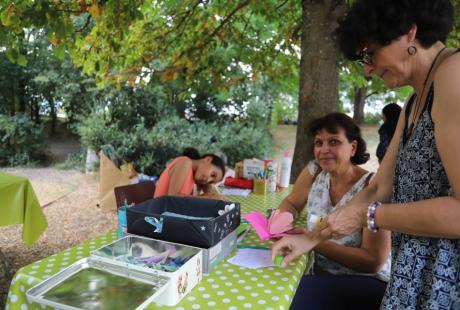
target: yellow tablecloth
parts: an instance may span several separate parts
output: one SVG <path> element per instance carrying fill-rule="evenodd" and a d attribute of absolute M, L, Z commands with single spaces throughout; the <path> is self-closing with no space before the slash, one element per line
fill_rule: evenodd
<path fill-rule="evenodd" d="M 236 251 L 213 269 L 211 273 L 204 276 L 201 282 L 174 307 L 158 306 L 153 303 L 147 309 L 175 309 L 180 310 L 199 309 L 289 309 L 292 300 L 307 263 L 307 256 L 305 255 L 293 262 L 285 268 L 273 267 L 254 269 L 243 268 L 230 263 L 226 260 L 234 255 Z M 14 277 L 11 284 L 7 302 L 8 309 L 42 309 L 40 305 L 29 303 L 26 298 L 25 292 L 30 288 L 81 258 L 89 256 L 90 252 L 117 239 L 117 232 L 110 232 L 105 235 L 90 240 L 79 246 L 74 247 L 29 265 L 19 270 Z M 269 208 L 276 208 L 289 191 L 278 193 L 271 193 L 265 196 L 253 195 L 246 197 L 231 196 L 230 200 L 240 202 L 243 214 L 256 210 L 264 212 Z M 251 231 L 244 241 L 245 245 L 269 247 L 270 241 L 260 242 L 255 232 Z M 305 214 L 298 219 L 297 226 L 305 226 Z"/>
<path fill-rule="evenodd" d="M 31 247 L 47 227 L 47 221 L 31 185 L 27 178 L 4 173 L 0 172 L 0 226 L 4 226 L 14 224 L 23 224 L 23 229 L 22 238 L 24 243 Z"/>

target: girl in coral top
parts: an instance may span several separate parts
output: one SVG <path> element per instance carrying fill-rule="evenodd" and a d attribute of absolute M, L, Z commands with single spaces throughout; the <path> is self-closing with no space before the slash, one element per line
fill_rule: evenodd
<path fill-rule="evenodd" d="M 161 174 L 156 186 L 154 197 L 156 198 L 165 195 L 182 195 L 205 196 L 211 198 L 221 198 L 211 193 L 212 185 L 221 181 L 225 173 L 225 164 L 221 158 L 213 154 L 207 154 L 200 156 L 197 150 L 193 148 L 187 148 L 184 152 L 184 156 L 177 157 L 172 162 L 168 164 L 166 168 Z"/>

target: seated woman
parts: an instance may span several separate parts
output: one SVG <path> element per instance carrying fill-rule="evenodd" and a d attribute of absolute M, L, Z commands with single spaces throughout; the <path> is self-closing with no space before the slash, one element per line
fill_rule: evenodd
<path fill-rule="evenodd" d="M 205 196 L 208 198 L 222 199 L 219 195 L 214 195 L 211 191 L 212 185 L 222 180 L 225 173 L 225 165 L 221 158 L 213 154 L 207 154 L 200 156 L 197 150 L 193 148 L 187 148 L 184 152 L 184 156 L 177 157 L 172 162 L 168 164 L 166 168 L 161 174 L 156 186 L 154 197 L 156 198 L 164 195 Z"/>
<path fill-rule="evenodd" d="M 378 234 L 374 234 L 366 228 L 347 237 L 337 240 L 323 242 L 314 247 L 315 261 L 313 269 L 315 275 L 305 275 L 301 280 L 290 309 L 302 309 L 306 307 L 313 309 L 377 309 L 384 294 L 389 275 L 390 234 L 382 229 Z M 310 132 L 314 139 L 313 148 L 315 161 L 311 161 L 298 177 L 290 194 L 281 202 L 279 210 L 291 212 L 296 217 L 307 203 L 308 207 L 308 229 L 312 230 L 318 219 L 325 217 L 331 212 L 346 203 L 369 183 L 372 173 L 358 166 L 369 160 L 369 155 L 366 151 L 366 144 L 361 135 L 360 129 L 351 118 L 342 113 L 331 113 L 312 122 L 310 126 Z"/>

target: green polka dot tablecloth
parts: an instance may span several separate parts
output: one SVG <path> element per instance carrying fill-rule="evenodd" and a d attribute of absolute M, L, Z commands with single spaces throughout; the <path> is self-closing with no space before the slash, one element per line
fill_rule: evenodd
<path fill-rule="evenodd" d="M 272 267 L 256 269 L 243 268 L 230 263 L 226 260 L 236 254 L 235 250 L 230 256 L 213 269 L 209 275 L 204 275 L 202 281 L 174 307 L 158 306 L 152 302 L 147 309 L 175 309 L 179 310 L 200 309 L 289 309 L 292 300 L 299 282 L 307 264 L 307 257 L 304 255 L 283 269 L 276 267 Z M 26 291 L 37 284 L 80 259 L 89 256 L 90 252 L 117 239 L 116 231 L 107 234 L 88 241 L 81 245 L 66 250 L 21 268 L 15 275 L 12 280 L 8 296 L 6 309 L 50 309 L 27 301 Z M 288 194 L 288 190 L 278 193 L 270 193 L 264 196 L 252 195 L 245 197 L 232 196 L 229 200 L 240 202 L 243 214 L 256 210 L 263 212 L 271 208 L 276 208 L 284 197 Z M 241 244 L 251 246 L 270 247 L 271 241 L 261 242 L 252 229 Z M 304 226 L 305 220 L 305 214 L 297 221 L 297 226 Z"/>

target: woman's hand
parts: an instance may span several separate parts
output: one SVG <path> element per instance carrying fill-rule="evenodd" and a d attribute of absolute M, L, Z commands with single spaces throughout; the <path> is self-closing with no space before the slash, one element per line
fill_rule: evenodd
<path fill-rule="evenodd" d="M 320 232 L 321 236 L 326 239 L 330 239 L 331 238 L 335 239 L 339 239 L 350 234 L 367 226 L 367 203 L 360 203 L 358 204 L 349 204 L 345 206 L 338 209 L 331 213 L 319 223 L 317 228 Z"/>
<path fill-rule="evenodd" d="M 282 239 L 276 242 L 272 245 L 271 252 L 272 259 L 274 262 L 275 256 L 281 255 L 285 257 L 284 258 L 281 267 L 285 267 L 289 263 L 296 258 L 312 249 L 319 243 L 322 241 L 316 233 L 312 232 L 307 232 L 301 234 L 283 237 Z"/>

